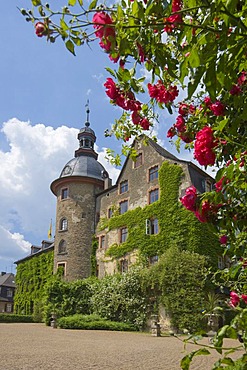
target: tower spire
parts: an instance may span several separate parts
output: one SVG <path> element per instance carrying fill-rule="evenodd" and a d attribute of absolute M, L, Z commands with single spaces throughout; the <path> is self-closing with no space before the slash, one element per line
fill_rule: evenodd
<path fill-rule="evenodd" d="M 87 102 L 85 106 L 86 108 L 86 119 L 85 126 L 88 127 L 90 126 L 89 117 L 90 110 L 89 107 L 89 99 L 87 99 Z"/>

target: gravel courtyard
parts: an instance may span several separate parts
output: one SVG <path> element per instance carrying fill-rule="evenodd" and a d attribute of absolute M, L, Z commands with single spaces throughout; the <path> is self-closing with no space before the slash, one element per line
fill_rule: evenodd
<path fill-rule="evenodd" d="M 53 329 L 42 324 L 8 324 L 0 323 L 0 337 L 1 349 L 0 370 L 47 370 L 51 369 L 60 370 L 77 370 L 81 369 L 89 370 L 93 369 L 98 370 L 136 370 L 140 369 L 149 370 L 180 370 L 180 359 L 187 353 L 199 347 L 189 344 L 184 353 L 183 343 L 174 337 L 152 337 L 151 334 L 145 333 L 112 332 L 104 331 L 88 331 Z M 210 370 L 212 365 L 219 357 L 216 353 L 212 356 L 199 356 L 193 360 L 192 370 Z M 226 340 L 225 345 L 238 344 L 240 343 Z M 234 358 L 240 357 L 239 351 Z M 203 343 L 208 344 L 206 337 Z"/>

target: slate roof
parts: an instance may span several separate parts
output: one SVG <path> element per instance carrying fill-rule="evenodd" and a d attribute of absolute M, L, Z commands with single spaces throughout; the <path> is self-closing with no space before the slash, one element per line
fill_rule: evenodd
<path fill-rule="evenodd" d="M 4 286 L 11 287 L 15 288 L 15 281 L 14 279 L 15 277 L 13 273 L 7 273 L 2 276 L 0 276 L 0 286 Z"/>

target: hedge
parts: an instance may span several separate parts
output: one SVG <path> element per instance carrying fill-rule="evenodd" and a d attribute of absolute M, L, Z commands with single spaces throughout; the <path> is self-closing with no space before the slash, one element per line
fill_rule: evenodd
<path fill-rule="evenodd" d="M 0 322 L 17 323 L 30 323 L 34 322 L 33 319 L 34 318 L 30 315 L 26 315 L 8 314 L 0 314 Z"/>

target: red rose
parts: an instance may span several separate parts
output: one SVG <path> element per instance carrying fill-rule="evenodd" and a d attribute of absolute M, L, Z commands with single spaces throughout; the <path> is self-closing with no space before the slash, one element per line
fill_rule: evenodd
<path fill-rule="evenodd" d="M 184 207 L 189 210 L 191 211 L 195 211 L 196 207 L 197 192 L 195 187 L 193 186 L 190 187 L 186 189 L 186 193 L 180 200 Z"/>
<path fill-rule="evenodd" d="M 240 300 L 240 299 L 237 293 L 233 291 L 231 292 L 230 293 L 230 304 L 232 307 L 236 307 L 239 304 Z"/>
<path fill-rule="evenodd" d="M 93 26 L 96 30 L 95 32 L 96 36 L 100 38 L 105 37 L 105 33 L 106 29 L 114 29 L 111 27 L 104 27 L 105 25 L 109 25 L 113 23 L 112 19 L 111 18 L 107 13 L 103 12 L 98 12 L 94 14 L 92 21 L 94 24 L 94 26 Z"/>
<path fill-rule="evenodd" d="M 145 130 L 148 130 L 150 126 L 150 123 L 147 118 L 143 118 L 140 123 L 141 127 Z"/>
<path fill-rule="evenodd" d="M 247 295 L 242 294 L 241 299 L 242 297 L 242 299 L 245 303 L 246 305 L 247 303 Z"/>
<path fill-rule="evenodd" d="M 241 88 L 237 85 L 233 85 L 230 91 L 230 94 L 233 95 L 240 95 L 242 92 Z"/>
<path fill-rule="evenodd" d="M 40 22 L 37 22 L 35 25 L 35 32 L 38 37 L 40 37 L 44 36 L 45 30 L 46 32 L 46 27 L 44 23 Z"/>
<path fill-rule="evenodd" d="M 223 188 L 225 177 L 224 175 L 219 181 L 215 183 L 216 192 L 221 192 Z"/>
<path fill-rule="evenodd" d="M 226 244 L 228 239 L 227 235 L 222 235 L 219 240 L 220 242 L 220 244 Z"/>
<path fill-rule="evenodd" d="M 185 122 L 185 121 L 182 115 L 179 115 L 176 120 L 176 122 L 175 126 L 178 132 L 184 132 L 186 131 Z"/>
<path fill-rule="evenodd" d="M 200 164 L 205 166 L 210 165 L 214 165 L 216 157 L 216 156 L 212 149 L 216 146 L 215 139 L 214 140 L 213 132 L 211 128 L 207 126 L 206 126 L 196 134 L 195 148 L 194 155 L 195 159 L 197 159 Z"/>
<path fill-rule="evenodd" d="M 107 78 L 107 79 L 104 85 L 106 88 L 106 93 L 110 99 L 114 100 L 117 99 L 118 95 L 119 95 L 119 91 L 115 83 L 112 79 L 113 78 Z"/>
<path fill-rule="evenodd" d="M 211 111 L 212 111 L 214 115 L 219 116 L 223 116 L 225 111 L 225 106 L 220 101 L 216 101 L 216 102 L 210 105 L 209 107 Z"/>
<path fill-rule="evenodd" d="M 132 116 L 132 120 L 135 125 L 136 125 L 140 124 L 141 118 L 141 117 L 137 111 L 133 111 Z"/>

